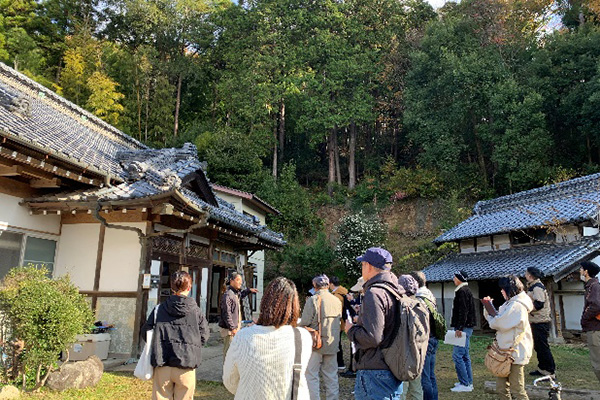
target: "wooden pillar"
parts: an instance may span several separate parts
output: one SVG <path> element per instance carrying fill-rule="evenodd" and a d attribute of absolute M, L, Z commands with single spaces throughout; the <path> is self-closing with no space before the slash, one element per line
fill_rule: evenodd
<path fill-rule="evenodd" d="M 445 319 L 446 318 L 446 314 L 445 299 L 444 282 L 441 282 L 441 300 L 442 312 L 442 316 L 443 314 Z"/>
<path fill-rule="evenodd" d="M 99 236 L 97 253 L 96 266 L 93 287 L 93 292 L 99 292 L 99 284 L 101 273 L 101 266 L 102 262 L 104 245 L 105 241 L 106 228 L 104 224 L 100 224 Z M 98 296 L 93 294 L 91 305 L 93 311 L 95 312 L 97 305 Z"/>
<path fill-rule="evenodd" d="M 547 290 L 550 303 L 551 323 L 550 335 L 550 339 L 553 341 L 562 340 L 562 331 L 560 327 L 561 325 L 560 319 L 564 318 L 561 316 L 557 316 L 556 306 L 555 302 L 553 285 L 553 279 L 547 279 L 544 283 Z"/>
<path fill-rule="evenodd" d="M 565 313 L 564 302 L 562 291 L 562 281 L 558 281 L 558 289 L 562 292 L 558 294 L 559 298 L 560 323 L 561 329 L 564 332 L 566 329 Z"/>
<path fill-rule="evenodd" d="M 140 238 L 141 247 L 140 254 L 140 262 L 138 278 L 136 303 L 135 312 L 135 316 L 131 354 L 131 358 L 137 358 L 139 353 L 140 333 L 141 327 L 145 321 L 146 311 L 144 304 L 147 306 L 148 294 L 147 290 L 142 289 L 143 279 L 144 274 L 150 273 L 151 269 L 152 239 L 147 236 L 152 229 L 152 224 L 148 222 L 146 230 L 146 235 Z"/>
<path fill-rule="evenodd" d="M 207 294 L 206 292 L 207 303 L 205 313 L 207 320 L 209 316 L 210 312 L 212 297 L 212 288 L 213 266 L 213 258 L 214 244 L 212 239 L 209 244 L 209 248 L 208 252 L 209 252 L 208 258 L 210 262 L 208 271 L 207 284 Z"/>

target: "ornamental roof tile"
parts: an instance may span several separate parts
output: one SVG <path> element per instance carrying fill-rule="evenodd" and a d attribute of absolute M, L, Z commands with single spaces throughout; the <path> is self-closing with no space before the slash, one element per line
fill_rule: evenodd
<path fill-rule="evenodd" d="M 265 241 L 281 247 L 286 244 L 282 234 L 272 231 L 265 225 L 260 225 L 258 220 L 235 210 L 235 206 L 216 196 L 214 205 L 202 198 L 200 194 L 188 188 L 185 183 L 191 175 L 199 174 L 203 175 L 202 164 L 196 157 L 196 148 L 189 143 L 180 149 L 175 148 L 121 153 L 117 155 L 123 165 L 125 182 L 111 187 L 48 195 L 39 198 L 26 200 L 30 203 L 61 201 L 62 202 L 104 202 L 128 200 L 141 200 L 151 197 L 155 198 L 177 192 L 188 202 L 197 208 L 207 212 L 210 220 L 217 221 L 252 234 Z"/>
<path fill-rule="evenodd" d="M 440 243 L 512 231 L 560 224 L 581 222 L 596 217 L 600 208 L 600 174 L 591 175 L 486 201 L 480 201 L 474 207 L 472 216 L 436 238 L 433 242 Z"/>
<path fill-rule="evenodd" d="M 600 238 L 594 237 L 580 240 L 576 242 L 563 244 L 545 244 L 507 249 L 503 250 L 463 254 L 455 253 L 431 265 L 423 270 L 429 282 L 451 281 L 456 271 L 464 270 L 472 281 L 494 279 L 511 274 L 523 276 L 528 267 L 537 267 L 547 276 L 551 276 L 557 282 L 577 269 L 579 262 L 587 260 L 597 255 L 600 248 Z"/>

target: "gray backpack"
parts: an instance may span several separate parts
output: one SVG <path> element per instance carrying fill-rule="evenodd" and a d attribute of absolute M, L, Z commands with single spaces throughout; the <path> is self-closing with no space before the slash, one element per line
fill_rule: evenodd
<path fill-rule="evenodd" d="M 373 284 L 371 288 L 376 287 L 384 289 L 394 296 L 398 302 L 399 316 L 399 321 L 396 321 L 394 336 L 385 342 L 381 349 L 386 363 L 393 374 L 396 378 L 402 381 L 408 381 L 413 380 L 419 376 L 422 372 L 428 345 L 429 335 L 429 313 L 425 306 L 419 301 L 399 294 L 389 286 L 385 284 Z"/>

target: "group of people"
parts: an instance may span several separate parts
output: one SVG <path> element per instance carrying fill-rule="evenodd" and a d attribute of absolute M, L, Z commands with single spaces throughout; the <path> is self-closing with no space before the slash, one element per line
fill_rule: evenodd
<path fill-rule="evenodd" d="M 411 297 L 424 303 L 429 310 L 436 307 L 436 298 L 427 287 L 425 275 L 419 271 L 397 277 L 391 272 L 392 255 L 383 248 L 370 248 L 356 260 L 361 263 L 361 278 L 351 290 L 360 291 L 360 306 L 337 281 L 320 274 L 312 280 L 313 290 L 301 313 L 300 298 L 294 282 L 284 277 L 279 277 L 271 281 L 264 291 L 258 320 L 249 327 L 241 329 L 240 299 L 256 289 L 241 290 L 241 275 L 233 274 L 221 301 L 222 316 L 220 326 L 225 345 L 224 353 L 223 384 L 238 399 L 274 399 L 311 400 L 320 399 L 320 374 L 323 378 L 325 397 L 330 400 L 339 398 L 338 371 L 344 367 L 339 334 L 345 330 L 353 352 L 351 359 L 355 373 L 354 398 L 360 400 L 439 399 L 435 368 L 438 339 L 430 333 L 422 374 L 416 380 L 401 382 L 391 371 L 385 361 L 382 349 L 386 347 L 396 331 L 403 296 Z M 484 316 L 491 328 L 496 330 L 496 339 L 501 349 L 512 349 L 513 363 L 508 377 L 496 379 L 500 399 L 526 400 L 524 365 L 528 364 L 534 348 L 538 357 L 538 368 L 529 375 L 554 375 L 556 367 L 548 342 L 550 327 L 550 313 L 548 293 L 541 281 L 542 273 L 538 268 L 528 268 L 525 275 L 527 287 L 515 276 L 502 277 L 498 282 L 504 302 L 497 311 L 484 307 Z M 155 367 L 153 381 L 153 400 L 174 399 L 192 399 L 195 387 L 195 369 L 201 363 L 201 349 L 208 338 L 208 323 L 193 298 L 188 297 L 191 287 L 191 276 L 179 270 L 171 278 L 172 295 L 149 316 L 142 330 L 154 329 L 151 363 Z M 450 326 L 458 337 L 465 336 L 465 346 L 454 346 L 452 355 L 458 379 L 452 392 L 473 392 L 473 376 L 469 351 L 471 337 L 476 323 L 474 299 L 468 285 L 468 275 L 464 270 L 454 274 L 455 292 Z M 596 276 L 600 271 L 600 267 L 592 262 L 583 262 L 579 273 L 585 284 L 586 295 L 581 327 L 587 334 L 593 370 L 600 381 L 600 285 Z M 493 302 L 487 296 L 482 301 Z M 432 310 L 430 324 L 434 323 Z"/>

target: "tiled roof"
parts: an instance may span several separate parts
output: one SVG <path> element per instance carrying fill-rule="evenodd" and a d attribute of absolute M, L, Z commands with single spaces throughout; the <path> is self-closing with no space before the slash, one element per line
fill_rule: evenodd
<path fill-rule="evenodd" d="M 503 250 L 463 254 L 453 254 L 426 268 L 423 270 L 429 282 L 451 281 L 456 271 L 463 270 L 468 274 L 470 280 L 481 280 L 494 279 L 511 274 L 522 276 L 528 267 L 536 267 L 542 270 L 545 276 L 552 276 L 556 282 L 577 269 L 580 261 L 589 259 L 596 255 L 600 248 L 600 238 L 586 238 L 573 243 L 561 244 L 547 244 L 528 246 Z"/>
<path fill-rule="evenodd" d="M 473 210 L 473 216 L 447 231 L 434 240 L 435 243 L 440 243 L 474 237 L 508 232 L 516 230 L 568 223 L 575 223 L 593 218 L 597 215 L 600 208 L 600 173 L 583 177 L 486 201 L 481 201 L 476 204 Z"/>
<path fill-rule="evenodd" d="M 4 64 L 0 63 L 0 134 L 18 141 L 31 148 L 101 174 L 121 177 L 122 169 L 115 157 L 117 151 L 148 149 L 141 143 L 67 100 Z"/>
<path fill-rule="evenodd" d="M 278 215 L 281 212 L 268 203 L 252 193 L 246 192 L 241 190 L 228 187 L 216 184 L 213 183 L 211 186 L 215 191 L 224 193 L 243 198 L 258 203 L 264 209 L 268 212 Z"/>
<path fill-rule="evenodd" d="M 253 218 L 235 210 L 233 205 L 216 196 L 218 207 L 202 199 L 200 195 L 186 187 L 183 183 L 190 174 L 202 173 L 203 164 L 196 158 L 197 150 L 192 144 L 188 143 L 180 149 L 174 149 L 146 150 L 138 152 L 124 152 L 117 155 L 123 164 L 125 182 L 115 186 L 67 193 L 49 195 L 39 198 L 26 200 L 30 203 L 43 202 L 105 202 L 125 200 L 137 200 L 164 195 L 177 195 L 197 208 L 208 212 L 209 220 L 214 220 L 250 233 L 267 242 L 282 246 L 286 244 L 281 233 L 272 231 Z"/>

